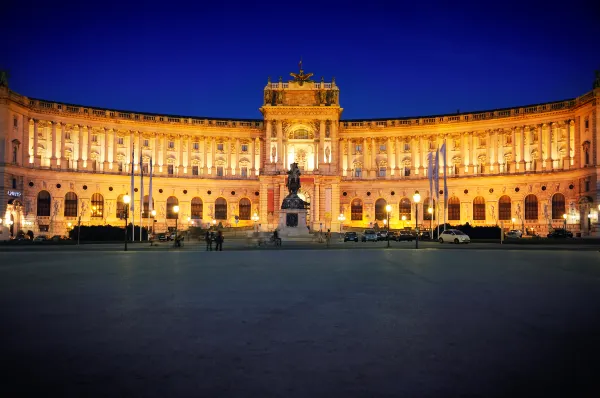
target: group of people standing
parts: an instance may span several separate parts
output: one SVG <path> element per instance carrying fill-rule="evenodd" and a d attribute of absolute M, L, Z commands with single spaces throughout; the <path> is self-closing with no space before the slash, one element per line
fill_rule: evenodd
<path fill-rule="evenodd" d="M 215 247 L 215 251 L 222 251 L 222 245 L 224 240 L 224 236 L 222 232 L 223 231 L 218 231 L 216 235 L 214 233 L 207 230 L 205 235 L 206 247 L 206 251 L 212 251 L 212 245 L 213 241 L 214 241 L 216 245 Z"/>

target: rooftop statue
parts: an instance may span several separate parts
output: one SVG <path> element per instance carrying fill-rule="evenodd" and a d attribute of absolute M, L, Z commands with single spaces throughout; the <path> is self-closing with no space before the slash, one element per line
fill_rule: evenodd
<path fill-rule="evenodd" d="M 595 73 L 595 79 L 593 85 L 593 89 L 598 88 L 600 88 L 600 71 L 598 70 L 596 70 Z"/>
<path fill-rule="evenodd" d="M 0 71 L 0 87 L 8 87 L 8 72 L 4 71 Z"/>
<path fill-rule="evenodd" d="M 290 73 L 291 76 L 294 77 L 294 81 L 300 83 L 298 84 L 302 86 L 304 82 L 310 82 L 310 77 L 312 77 L 313 73 L 304 74 L 304 72 L 302 68 L 302 60 L 300 60 L 299 65 L 299 72 L 298 74 L 294 73 Z"/>

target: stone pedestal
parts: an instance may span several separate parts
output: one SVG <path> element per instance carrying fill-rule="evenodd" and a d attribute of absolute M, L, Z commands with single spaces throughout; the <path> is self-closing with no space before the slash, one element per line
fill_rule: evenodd
<path fill-rule="evenodd" d="M 57 159 L 56 157 L 52 157 L 51 160 L 51 167 L 52 169 L 56 169 L 57 167 Z"/>
<path fill-rule="evenodd" d="M 305 209 L 281 209 L 279 215 L 278 232 L 281 237 L 306 237 L 310 235 L 306 222 L 307 210 Z"/>

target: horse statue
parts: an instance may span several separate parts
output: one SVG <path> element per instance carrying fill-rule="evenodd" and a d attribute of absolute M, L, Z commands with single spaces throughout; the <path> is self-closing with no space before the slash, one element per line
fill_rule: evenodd
<path fill-rule="evenodd" d="M 301 186 L 300 179 L 300 168 L 299 170 L 298 165 L 295 161 L 294 163 L 290 164 L 290 170 L 286 173 L 288 174 L 288 178 L 286 183 L 286 187 L 290 194 L 297 194 L 297 193 Z"/>

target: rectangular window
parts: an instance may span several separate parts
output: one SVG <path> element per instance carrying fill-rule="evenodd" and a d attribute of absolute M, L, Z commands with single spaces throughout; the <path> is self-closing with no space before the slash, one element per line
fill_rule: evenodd
<path fill-rule="evenodd" d="M 386 175 L 386 168 L 384 167 L 380 167 L 379 170 L 379 177 L 385 177 Z"/>
<path fill-rule="evenodd" d="M 223 151 L 224 149 L 224 144 L 222 143 L 218 143 L 217 146 L 217 150 L 219 151 Z"/>
<path fill-rule="evenodd" d="M 148 139 L 144 139 L 143 142 L 143 146 L 145 147 L 149 147 L 149 141 Z"/>
<path fill-rule="evenodd" d="M 167 168 L 168 175 L 173 175 L 174 173 L 174 168 L 173 164 L 169 164 Z"/>
<path fill-rule="evenodd" d="M 484 138 L 480 138 L 479 141 L 479 145 L 482 149 L 483 148 L 486 146 L 486 139 Z"/>
<path fill-rule="evenodd" d="M 248 152 L 248 145 L 246 144 L 242 144 L 241 147 L 241 151 L 244 152 Z"/>
<path fill-rule="evenodd" d="M 168 144 L 168 148 L 170 149 L 174 149 L 175 146 L 174 141 L 169 141 Z"/>
<path fill-rule="evenodd" d="M 355 177 L 361 177 L 361 168 L 356 168 L 355 171 Z"/>
<path fill-rule="evenodd" d="M 248 168 L 246 167 L 241 167 L 241 175 L 243 178 L 247 178 L 248 174 Z"/>
<path fill-rule="evenodd" d="M 589 120 L 587 119 L 585 119 L 585 129 L 588 129 L 589 127 Z"/>
<path fill-rule="evenodd" d="M 65 132 L 65 140 L 71 140 L 71 133 L 69 132 Z"/>
<path fill-rule="evenodd" d="M 149 164 L 146 162 L 144 162 L 142 166 L 142 170 L 144 174 L 148 174 L 149 172 Z"/>
<path fill-rule="evenodd" d="M 430 150 L 434 150 L 435 148 L 435 141 L 429 141 L 429 148 Z"/>
<path fill-rule="evenodd" d="M 386 151 L 386 146 L 385 144 L 381 144 L 379 148 L 380 151 L 382 152 Z"/>
<path fill-rule="evenodd" d="M 362 151 L 362 146 L 361 144 L 357 144 L 355 147 L 356 154 L 357 153 L 361 153 Z"/>
<path fill-rule="evenodd" d="M 404 175 L 405 177 L 409 177 L 410 175 L 410 169 L 409 167 L 405 167 L 404 170 Z"/>
<path fill-rule="evenodd" d="M 13 122 L 14 127 L 17 128 L 18 126 L 18 121 L 17 117 L 14 117 Z"/>
<path fill-rule="evenodd" d="M 95 134 L 93 134 L 91 138 L 91 140 L 93 143 L 97 143 L 98 141 L 98 136 Z"/>
<path fill-rule="evenodd" d="M 196 166 L 192 166 L 192 175 L 197 176 L 199 175 L 199 168 L 196 164 Z"/>
<path fill-rule="evenodd" d="M 585 186 L 584 191 L 586 192 L 590 191 L 590 181 L 588 180 L 587 179 L 584 183 Z"/>
<path fill-rule="evenodd" d="M 118 163 L 118 170 L 119 172 L 123 172 L 123 163 L 124 162 L 120 161 Z"/>
<path fill-rule="evenodd" d="M 223 166 L 217 166 L 216 170 L 217 174 L 215 174 L 219 177 L 222 177 L 224 174 Z"/>
<path fill-rule="evenodd" d="M 195 150 L 199 150 L 199 144 L 198 142 L 194 142 L 193 145 L 193 149 Z"/>
<path fill-rule="evenodd" d="M 404 151 L 410 151 L 410 143 L 404 143 Z"/>

